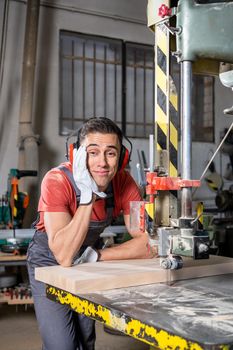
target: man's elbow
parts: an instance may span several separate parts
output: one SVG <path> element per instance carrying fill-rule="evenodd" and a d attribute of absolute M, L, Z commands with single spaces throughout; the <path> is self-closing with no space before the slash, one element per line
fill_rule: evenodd
<path fill-rule="evenodd" d="M 72 265 L 72 259 L 69 257 L 61 255 L 57 254 L 59 255 L 55 255 L 55 260 L 56 258 L 57 263 L 63 267 L 71 267 Z"/>
<path fill-rule="evenodd" d="M 55 258 L 58 264 L 62 266 L 63 267 L 71 267 L 72 265 L 72 259 L 66 252 L 64 255 L 64 252 L 60 250 L 59 250 L 55 247 L 53 245 L 50 241 L 49 243 L 49 247 Z"/>
<path fill-rule="evenodd" d="M 69 260 L 61 260 L 57 262 L 60 264 L 58 265 L 61 265 L 63 267 L 71 267 L 72 266 L 72 262 Z"/>

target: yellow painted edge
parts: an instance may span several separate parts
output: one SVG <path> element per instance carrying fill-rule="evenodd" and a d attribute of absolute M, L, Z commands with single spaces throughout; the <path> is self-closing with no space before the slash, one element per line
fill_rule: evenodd
<path fill-rule="evenodd" d="M 149 216 L 153 219 L 154 219 L 154 203 L 145 203 L 145 208 Z"/>
<path fill-rule="evenodd" d="M 172 163 L 170 161 L 169 166 L 169 176 L 172 177 L 177 177 L 178 173 L 177 169 L 176 169 Z"/>
<path fill-rule="evenodd" d="M 65 291 L 63 292 L 55 288 L 50 286 L 47 290 L 48 294 L 55 296 L 60 303 L 66 305 L 70 305 L 72 309 L 79 313 L 85 314 L 88 317 L 97 318 L 101 318 L 102 322 L 106 325 L 121 331 L 133 337 L 150 345 L 158 347 L 163 350 L 177 350 L 175 349 L 184 350 L 204 350 L 199 344 L 188 341 L 178 336 L 170 334 L 163 330 L 158 330 L 154 327 L 146 325 L 140 321 L 132 319 L 127 323 L 125 318 L 118 316 L 114 315 L 111 311 L 103 306 L 95 304 L 84 299 L 83 300 L 78 297 L 71 294 Z M 142 337 L 146 336 L 152 340 L 150 342 Z M 152 342 L 153 338 L 156 342 Z M 224 347 L 223 350 L 227 350 Z"/>
<path fill-rule="evenodd" d="M 172 122 L 170 122 L 170 141 L 176 150 L 178 150 L 178 132 L 174 125 L 173 126 Z"/>
<path fill-rule="evenodd" d="M 178 96 L 174 94 L 170 94 L 170 101 L 173 106 L 177 112 L 178 109 Z"/>
<path fill-rule="evenodd" d="M 167 36 L 162 29 L 158 26 L 157 25 L 155 34 L 156 38 L 155 37 L 156 44 L 162 51 L 167 57 L 169 53 L 169 48 L 168 43 Z"/>
<path fill-rule="evenodd" d="M 203 215 L 200 214 L 203 214 L 204 208 L 202 201 L 201 203 L 200 201 L 197 205 L 197 216 L 200 218 L 198 219 L 201 224 L 203 225 Z"/>
<path fill-rule="evenodd" d="M 160 107 L 159 106 L 158 104 L 156 107 L 156 122 L 163 131 L 166 136 L 168 135 L 168 128 L 167 117 Z"/>
<path fill-rule="evenodd" d="M 156 84 L 158 85 L 165 95 L 167 95 L 167 78 L 166 76 L 159 66 L 157 64 L 156 69 Z"/>

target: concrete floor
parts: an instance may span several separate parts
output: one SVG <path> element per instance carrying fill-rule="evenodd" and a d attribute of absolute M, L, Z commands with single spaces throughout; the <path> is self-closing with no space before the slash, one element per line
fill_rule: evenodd
<path fill-rule="evenodd" d="M 0 348 L 3 350 L 41 350 L 41 341 L 37 326 L 34 310 L 32 306 L 28 306 L 26 311 L 24 306 L 18 306 L 17 310 L 15 306 L 10 306 L 6 304 L 0 304 Z M 144 343 L 127 336 L 113 335 L 104 332 L 102 323 L 96 322 L 96 334 L 97 332 L 96 350 L 148 350 L 149 346 Z"/>

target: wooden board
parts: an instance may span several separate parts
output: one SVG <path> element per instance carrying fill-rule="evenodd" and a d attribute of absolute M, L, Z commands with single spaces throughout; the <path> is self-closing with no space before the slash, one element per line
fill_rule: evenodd
<path fill-rule="evenodd" d="M 114 261 L 91 263 L 87 263 L 66 268 L 60 266 L 40 267 L 35 269 L 35 278 L 45 283 L 62 289 L 74 294 L 91 293 L 104 290 L 155 283 L 194 278 L 200 277 L 233 273 L 233 259 L 219 256 L 212 256 L 208 260 L 199 260 L 185 259 L 183 268 L 179 270 L 164 270 L 159 265 L 159 259 L 149 259 L 127 260 Z"/>

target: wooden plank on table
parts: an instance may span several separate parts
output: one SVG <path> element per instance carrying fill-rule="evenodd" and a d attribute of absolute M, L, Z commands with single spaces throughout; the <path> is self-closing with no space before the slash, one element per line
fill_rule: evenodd
<path fill-rule="evenodd" d="M 114 261 L 91 263 L 87 263 L 66 268 L 60 266 L 40 267 L 35 269 L 35 275 L 36 279 L 45 283 L 67 291 L 74 294 L 91 293 L 104 290 L 134 286 L 163 282 L 201 277 L 233 273 L 233 259 L 231 258 L 216 256 L 211 256 L 210 259 L 200 260 L 185 259 L 183 268 L 179 270 L 165 270 L 160 267 L 159 263 L 159 259 L 149 259 L 127 260 Z"/>

